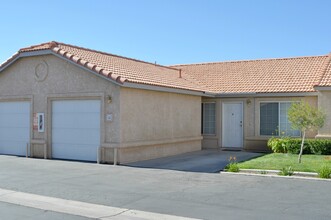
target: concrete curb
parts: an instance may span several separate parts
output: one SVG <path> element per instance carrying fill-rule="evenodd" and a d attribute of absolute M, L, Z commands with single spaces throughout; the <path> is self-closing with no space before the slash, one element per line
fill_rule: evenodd
<path fill-rule="evenodd" d="M 281 176 L 277 174 L 281 171 L 275 170 L 268 170 L 248 169 L 242 169 L 238 172 L 229 172 L 221 171 L 220 174 L 224 175 L 242 175 L 251 176 L 270 177 L 278 178 L 297 179 L 312 180 L 323 181 L 327 181 L 331 182 L 331 179 L 327 179 L 319 178 L 317 173 L 309 172 L 294 172 L 294 175 L 290 176 Z M 262 172 L 266 172 L 266 174 L 262 174 Z"/>
<path fill-rule="evenodd" d="M 152 220 L 156 219 L 163 220 L 198 220 L 198 219 L 165 214 L 143 211 L 131 209 L 115 207 L 103 205 L 84 202 L 51 197 L 28 193 L 4 189 L 0 188 L 0 201 L 12 204 L 33 208 L 42 210 L 46 211 L 50 211 L 89 218 L 104 220 L 114 220 L 118 219 L 137 220 Z"/>

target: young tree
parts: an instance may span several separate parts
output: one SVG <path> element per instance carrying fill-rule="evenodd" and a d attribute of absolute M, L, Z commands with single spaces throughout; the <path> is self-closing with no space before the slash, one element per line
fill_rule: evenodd
<path fill-rule="evenodd" d="M 300 130 L 302 133 L 302 138 L 300 151 L 298 159 L 298 162 L 301 163 L 301 159 L 303 151 L 304 142 L 306 133 L 306 131 L 311 130 L 316 130 L 322 127 L 323 127 L 326 116 L 325 113 L 318 109 L 305 102 L 299 102 L 297 103 L 293 103 L 289 109 L 288 112 L 288 118 L 292 125 L 292 128 Z"/>

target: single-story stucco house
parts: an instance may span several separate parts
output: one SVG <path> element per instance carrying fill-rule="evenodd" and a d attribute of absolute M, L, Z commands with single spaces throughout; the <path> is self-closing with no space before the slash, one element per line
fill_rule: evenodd
<path fill-rule="evenodd" d="M 292 102 L 302 100 L 325 110 L 327 117 L 325 126 L 316 133 L 309 133 L 309 137 L 331 138 L 331 55 L 289 58 L 223 62 L 168 66 L 164 66 L 53 41 L 21 49 L 0 66 L 0 154 L 89 161 L 116 162 L 124 163 L 161 157 L 208 148 L 236 149 L 254 151 L 265 151 L 267 138 L 281 135 L 300 136 L 300 132 L 292 129 L 287 118 L 287 111 Z"/>

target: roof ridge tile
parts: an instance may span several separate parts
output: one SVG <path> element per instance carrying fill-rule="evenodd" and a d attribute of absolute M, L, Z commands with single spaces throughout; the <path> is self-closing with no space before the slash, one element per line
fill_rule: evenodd
<path fill-rule="evenodd" d="M 20 52 L 23 52 L 37 50 L 42 50 L 51 49 L 57 46 L 57 42 L 55 41 L 49 41 L 51 42 L 40 43 L 42 44 L 33 45 L 28 47 L 22 48 L 18 51 Z M 43 46 L 44 46 L 46 47 L 44 48 L 39 48 Z"/>
<path fill-rule="evenodd" d="M 96 64 L 83 60 L 82 58 L 72 54 L 63 49 L 58 47 L 55 47 L 51 50 L 54 52 L 76 63 L 97 73 L 120 83 L 123 84 L 127 79 L 118 75 L 114 74 L 109 71 L 109 72 L 107 75 L 103 74 L 103 72 L 104 68 L 100 67 Z M 56 45 L 62 44 L 56 42 L 58 44 Z"/>
<path fill-rule="evenodd" d="M 95 50 L 87 48 L 74 45 L 64 43 L 60 42 L 57 42 L 53 41 L 59 45 L 63 45 L 76 48 L 79 49 L 86 50 L 92 52 L 99 53 L 105 55 L 112 56 L 129 60 L 137 62 L 139 62 L 151 65 L 157 66 L 174 70 L 179 70 L 173 67 L 162 65 L 154 63 L 141 60 L 133 58 L 131 58 L 115 54 L 110 53 L 97 50 Z"/>

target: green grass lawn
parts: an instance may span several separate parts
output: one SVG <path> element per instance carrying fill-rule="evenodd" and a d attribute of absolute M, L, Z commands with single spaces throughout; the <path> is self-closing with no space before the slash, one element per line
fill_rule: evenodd
<path fill-rule="evenodd" d="M 274 170 L 281 170 L 282 168 L 291 166 L 294 171 L 313 172 L 317 172 L 320 168 L 322 166 L 326 164 L 331 168 L 331 155 L 303 155 L 301 164 L 298 163 L 298 155 L 277 153 L 273 153 L 271 154 L 267 154 L 260 157 L 249 160 L 244 162 L 238 163 L 239 169 L 251 169 Z"/>

